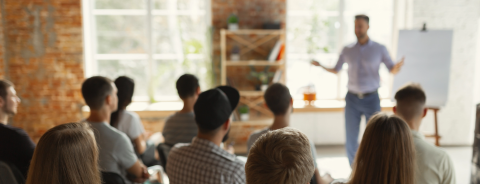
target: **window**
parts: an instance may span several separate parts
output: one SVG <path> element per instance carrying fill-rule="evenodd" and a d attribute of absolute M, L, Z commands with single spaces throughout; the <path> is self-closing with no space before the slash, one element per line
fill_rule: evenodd
<path fill-rule="evenodd" d="M 346 0 L 287 0 L 287 70 L 287 85 L 296 99 L 303 99 L 303 92 L 302 88 L 310 84 L 314 84 L 316 89 L 317 99 L 324 100 L 343 99 L 347 91 L 347 87 L 348 78 L 347 73 L 348 65 L 344 64 L 342 71 L 337 75 L 329 73 L 318 67 L 310 66 L 310 60 L 314 58 L 326 66 L 333 67 L 336 63 L 340 52 L 345 45 L 356 42 L 356 38 L 354 34 L 354 16 L 357 14 L 367 14 L 370 18 L 370 24 L 369 35 L 371 39 L 386 46 L 390 52 L 392 48 L 393 16 L 393 0 L 368 0 L 364 1 Z M 381 85 L 379 92 L 381 98 L 390 98 L 392 80 L 387 68 L 382 64 L 380 69 Z"/>
<path fill-rule="evenodd" d="M 107 76 L 112 79 L 125 75 L 133 78 L 136 84 L 134 101 L 145 101 L 149 102 L 162 101 L 174 101 L 178 99 L 175 87 L 175 83 L 179 76 L 185 73 L 190 73 L 199 77 L 202 88 L 206 90 L 211 84 L 211 73 L 210 44 L 206 44 L 210 39 L 210 33 L 208 28 L 211 21 L 207 21 L 210 9 L 208 0 L 124 0 L 120 1 L 110 0 L 83 0 L 85 41 L 86 73 L 87 77 L 95 75 Z"/>

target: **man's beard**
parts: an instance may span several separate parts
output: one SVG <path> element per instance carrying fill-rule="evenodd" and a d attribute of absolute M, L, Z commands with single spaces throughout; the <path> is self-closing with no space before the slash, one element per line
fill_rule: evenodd
<path fill-rule="evenodd" d="M 9 110 L 8 107 L 9 106 L 7 100 L 2 110 L 3 112 L 4 113 L 8 115 L 8 116 L 12 116 L 16 114 L 17 113 L 12 110 Z"/>
<path fill-rule="evenodd" d="M 222 143 L 228 140 L 229 136 L 230 128 L 225 135 L 222 140 Z"/>

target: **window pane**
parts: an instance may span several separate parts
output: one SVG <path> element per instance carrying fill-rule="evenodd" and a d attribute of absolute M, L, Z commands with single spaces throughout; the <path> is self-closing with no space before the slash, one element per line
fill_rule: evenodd
<path fill-rule="evenodd" d="M 168 5 L 169 1 L 168 3 L 169 0 L 153 0 L 153 5 L 154 9 L 168 9 Z"/>
<path fill-rule="evenodd" d="M 287 6 L 288 10 L 292 11 L 297 10 L 312 10 L 312 8 L 322 7 L 321 8 L 322 10 L 331 11 L 338 11 L 339 1 L 341 0 L 288 0 L 287 2 Z"/>
<path fill-rule="evenodd" d="M 287 78 L 287 85 L 290 89 L 290 91 L 294 97 L 294 99 L 303 99 L 303 90 L 307 85 L 312 84 L 315 86 L 317 99 L 337 99 L 337 76 L 333 74 L 327 72 L 319 67 L 312 66 L 309 61 L 305 60 L 289 60 L 288 67 L 287 76 L 292 76 Z"/>
<path fill-rule="evenodd" d="M 180 10 L 187 10 L 204 9 L 205 1 L 197 0 L 177 0 L 177 8 Z"/>
<path fill-rule="evenodd" d="M 147 76 L 148 62 L 140 60 L 101 60 L 97 61 L 98 65 L 98 75 L 106 76 L 113 80 L 120 76 L 127 76 L 134 79 L 135 83 L 135 89 L 134 96 L 147 96 L 148 82 L 149 81 Z"/>
<path fill-rule="evenodd" d="M 153 37 L 154 51 L 156 54 L 160 54 L 165 53 L 174 54 L 175 52 L 175 45 L 174 47 L 175 40 L 176 30 L 179 30 L 174 27 L 176 29 L 171 29 L 169 25 L 176 26 L 175 21 L 178 21 L 174 19 L 169 19 L 169 17 L 167 16 L 154 16 L 153 20 Z"/>
<path fill-rule="evenodd" d="M 135 16 L 99 15 L 95 16 L 96 20 L 97 40 L 97 53 L 103 54 L 126 53 L 146 53 L 146 43 L 145 16 Z"/>
<path fill-rule="evenodd" d="M 98 9 L 145 9 L 146 2 L 144 1 L 146 0 L 120 0 L 122 1 L 116 0 L 95 0 L 95 8 Z"/>
<path fill-rule="evenodd" d="M 206 90 L 210 85 L 211 78 L 210 77 L 212 74 L 209 69 L 211 67 L 207 61 L 202 58 L 198 59 L 187 59 L 182 62 L 178 62 L 173 60 L 159 60 L 155 61 L 157 67 L 154 79 L 156 85 L 155 90 L 156 100 L 160 101 L 163 96 L 168 97 L 177 96 L 177 93 L 175 85 L 177 79 L 183 74 L 188 73 L 195 75 L 199 80 L 200 85 L 202 91 Z"/>

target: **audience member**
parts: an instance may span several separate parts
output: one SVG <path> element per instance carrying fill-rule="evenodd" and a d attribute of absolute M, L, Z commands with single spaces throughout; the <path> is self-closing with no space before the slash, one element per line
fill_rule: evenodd
<path fill-rule="evenodd" d="M 126 110 L 126 108 L 132 101 L 132 96 L 133 98 L 135 84 L 133 79 L 125 76 L 121 76 L 116 79 L 114 83 L 118 90 L 117 95 L 118 99 L 117 110 L 111 114 L 110 125 L 116 128 L 127 135 L 133 143 L 136 153 L 140 155 L 143 154 L 146 149 L 146 145 L 145 130 L 141 121 L 139 117 L 136 113 L 132 112 Z"/>
<path fill-rule="evenodd" d="M 12 165 L 22 173 L 24 178 L 27 176 L 29 166 L 35 149 L 35 145 L 25 131 L 19 128 L 14 127 L 7 125 L 9 117 L 14 116 L 17 112 L 17 108 L 20 103 L 20 99 L 16 94 L 16 92 L 12 83 L 6 80 L 0 80 L 0 161 L 6 162 L 7 164 Z"/>
<path fill-rule="evenodd" d="M 315 171 L 314 162 L 311 151 L 311 146 L 307 136 L 294 128 L 285 128 L 269 131 L 261 135 L 250 150 L 245 168 L 246 176 L 246 180 L 248 184 L 277 184 L 281 183 L 286 184 L 305 184 L 309 183 Z"/>
<path fill-rule="evenodd" d="M 93 128 L 97 144 L 99 148 L 99 166 L 102 171 L 116 173 L 125 178 L 127 177 L 127 173 L 130 174 L 129 180 L 136 182 L 142 182 L 148 179 L 148 173 L 145 167 L 137 158 L 129 138 L 122 132 L 110 126 L 109 122 L 111 113 L 117 110 L 117 105 L 118 101 L 117 94 L 117 89 L 114 83 L 109 78 L 98 76 L 87 78 L 82 85 L 82 94 L 86 103 L 90 108 L 90 115 L 86 120 Z M 131 183 L 127 180 L 124 180 L 128 183 Z"/>
<path fill-rule="evenodd" d="M 269 127 L 265 129 L 252 133 L 249 138 L 247 142 L 247 153 L 251 148 L 257 139 L 264 134 L 270 131 L 284 128 L 289 126 L 290 120 L 290 116 L 293 111 L 293 101 L 288 88 L 284 85 L 279 83 L 275 83 L 268 88 L 263 96 L 268 107 L 274 115 L 274 119 L 273 124 Z M 311 154 L 313 158 L 313 163 L 315 167 L 315 175 L 313 179 L 317 183 L 322 184 L 326 184 L 330 183 L 333 179 L 328 175 L 324 177 L 320 176 L 316 161 L 316 150 L 313 142 L 309 141 L 311 150 Z"/>
<path fill-rule="evenodd" d="M 130 139 L 133 144 L 135 150 L 137 154 L 145 164 L 152 165 L 158 164 L 155 157 L 155 146 L 153 142 L 147 140 L 147 138 L 144 127 L 139 116 L 134 112 L 128 111 L 126 110 L 127 106 L 131 103 L 134 92 L 135 85 L 134 80 L 126 76 L 122 76 L 117 78 L 114 82 L 118 90 L 117 95 L 118 99 L 117 110 L 111 114 L 110 125 L 116 128 L 127 135 Z"/>
<path fill-rule="evenodd" d="M 98 167 L 98 151 L 93 131 L 88 123 L 67 123 L 55 127 L 49 130 L 41 137 L 33 157 L 27 180 L 27 184 L 101 184 L 101 178 L 100 171 Z"/>
<path fill-rule="evenodd" d="M 184 74 L 177 80 L 176 84 L 176 88 L 179 96 L 183 102 L 183 109 L 171 116 L 166 120 L 165 125 L 163 131 L 163 135 L 165 140 L 165 144 L 171 147 L 178 143 L 190 143 L 197 134 L 198 128 L 195 122 L 194 109 L 194 105 L 200 93 L 199 81 L 194 75 L 188 74 Z"/>
<path fill-rule="evenodd" d="M 239 93 L 236 89 L 226 86 L 222 86 L 217 88 L 206 91 L 200 94 L 197 101 L 194 106 L 195 119 L 198 126 L 198 135 L 193 139 L 191 144 L 187 143 L 179 143 L 172 149 L 168 157 L 167 168 L 168 173 L 171 184 L 190 183 L 221 183 L 238 184 L 245 183 L 245 177 L 244 162 L 240 161 L 237 157 L 221 148 L 222 142 L 228 133 L 230 128 L 231 122 L 230 117 L 238 103 L 240 98 Z"/>
<path fill-rule="evenodd" d="M 396 116 L 389 116 L 383 113 L 380 113 L 372 117 L 367 125 L 355 159 L 350 180 L 347 184 L 414 184 L 415 152 L 413 143 L 413 139 L 407 124 L 403 120 Z M 337 181 L 332 183 L 338 184 Z"/>
<path fill-rule="evenodd" d="M 426 96 L 423 90 L 419 84 L 408 84 L 395 93 L 396 105 L 394 108 L 394 113 L 403 119 L 410 127 L 416 152 L 416 161 L 415 178 L 417 184 L 456 184 L 454 167 L 452 161 L 446 152 L 425 141 L 425 138 L 419 131 L 422 120 L 426 115 L 428 110 L 425 106 L 426 100 Z"/>

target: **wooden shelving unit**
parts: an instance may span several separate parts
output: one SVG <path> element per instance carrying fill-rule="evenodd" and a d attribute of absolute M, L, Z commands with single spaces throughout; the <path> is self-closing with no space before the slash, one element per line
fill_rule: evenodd
<path fill-rule="evenodd" d="M 285 30 L 241 30 L 233 31 L 222 29 L 220 34 L 221 34 L 221 85 L 227 85 L 227 77 L 231 78 L 236 77 L 236 81 L 244 82 L 249 79 L 245 76 L 235 76 L 235 73 L 228 73 L 228 70 L 237 67 L 251 67 L 260 68 L 269 67 L 269 69 L 277 71 L 281 69 L 282 75 L 279 82 L 285 83 L 286 73 L 285 59 L 286 57 L 284 51 L 283 59 L 271 62 L 267 60 L 271 50 L 273 49 L 272 43 L 276 43 L 280 39 L 284 45 L 286 44 L 285 37 L 286 39 Z M 249 106 L 251 120 L 248 122 L 255 122 L 263 119 L 272 117 L 271 113 L 264 104 L 263 96 L 264 92 L 252 89 L 252 87 L 239 85 L 240 86 L 232 86 L 239 90 L 241 96 L 239 105 L 245 105 Z M 230 51 L 233 45 L 240 46 L 240 61 L 231 61 L 229 57 Z M 246 69 L 240 70 L 245 72 Z"/>

